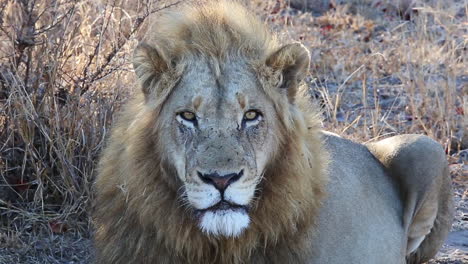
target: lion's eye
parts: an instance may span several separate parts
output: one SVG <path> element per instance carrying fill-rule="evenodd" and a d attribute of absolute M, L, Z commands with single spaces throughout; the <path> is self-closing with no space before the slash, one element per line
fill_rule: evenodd
<path fill-rule="evenodd" d="M 254 110 L 249 110 L 251 111 L 247 111 L 244 115 L 244 120 L 247 121 L 252 121 L 256 120 L 260 117 L 260 113 Z"/>
<path fill-rule="evenodd" d="M 192 123 L 196 121 L 196 116 L 193 112 L 185 111 L 184 112 L 180 112 L 178 115 L 180 118 L 186 121 L 192 122 Z"/>

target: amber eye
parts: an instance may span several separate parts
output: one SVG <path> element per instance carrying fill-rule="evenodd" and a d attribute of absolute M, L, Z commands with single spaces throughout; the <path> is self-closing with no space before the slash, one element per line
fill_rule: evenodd
<path fill-rule="evenodd" d="M 244 115 L 244 120 L 249 121 L 253 121 L 257 119 L 260 115 L 259 112 L 258 112 L 254 110 L 249 110 L 251 111 L 247 111 Z"/>
<path fill-rule="evenodd" d="M 183 119 L 187 121 L 193 122 L 196 121 L 196 115 L 192 112 L 185 111 L 180 113 L 179 112 L 179 116 Z"/>

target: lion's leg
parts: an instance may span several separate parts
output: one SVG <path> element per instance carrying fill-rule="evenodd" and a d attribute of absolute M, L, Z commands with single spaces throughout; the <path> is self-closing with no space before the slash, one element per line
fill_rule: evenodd
<path fill-rule="evenodd" d="M 420 246 L 407 257 L 407 263 L 411 264 L 416 263 L 422 263 L 427 261 L 434 256 L 443 244 L 452 224 L 454 211 L 454 207 L 452 197 L 451 184 L 447 168 L 445 175 L 448 177 L 443 177 L 441 184 L 441 186 L 449 186 L 446 188 L 441 188 L 438 202 L 435 201 L 438 207 L 438 213 L 429 234 L 425 237 Z"/>
<path fill-rule="evenodd" d="M 419 263 L 427 261 L 434 256 L 442 245 L 450 229 L 453 216 L 453 203 L 451 195 L 451 186 L 445 154 L 440 145 L 426 136 L 414 135 L 403 135 L 393 137 L 374 143 L 369 144 L 368 147 L 371 151 L 384 165 L 388 170 L 391 176 L 395 178 L 400 187 L 404 208 L 403 222 L 408 234 L 406 251 L 407 263 Z"/>

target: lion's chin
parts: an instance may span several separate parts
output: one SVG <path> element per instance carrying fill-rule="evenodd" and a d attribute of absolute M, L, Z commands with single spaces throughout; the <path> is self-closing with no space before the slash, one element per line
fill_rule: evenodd
<path fill-rule="evenodd" d="M 207 234 L 217 236 L 233 237 L 237 237 L 241 235 L 244 230 L 248 227 L 250 223 L 250 219 L 248 214 L 246 210 L 241 208 L 231 208 L 233 209 L 228 209 L 208 210 L 203 212 L 200 218 L 199 222 L 199 226 L 201 230 Z"/>

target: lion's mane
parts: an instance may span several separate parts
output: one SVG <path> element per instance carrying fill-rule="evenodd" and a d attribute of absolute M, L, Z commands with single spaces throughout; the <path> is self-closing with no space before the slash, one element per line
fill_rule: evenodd
<path fill-rule="evenodd" d="M 277 101 L 272 91 L 265 91 L 271 98 L 279 115 L 280 130 L 276 136 L 281 141 L 279 150 L 270 161 L 258 190 L 254 204 L 250 211 L 251 224 L 239 238 L 211 237 L 201 232 L 181 198 L 181 184 L 175 174 L 175 169 L 161 146 L 160 131 L 162 127 L 158 120 L 160 110 L 178 79 L 179 72 L 165 73 L 157 84 L 148 75 L 147 85 L 156 85 L 162 96 L 156 100 L 147 100 L 139 90 L 117 119 L 99 164 L 98 175 L 95 186 L 97 194 L 93 218 L 96 230 L 95 238 L 97 250 L 96 263 L 265 263 L 267 258 L 282 263 L 300 263 L 306 256 L 306 249 L 310 248 L 308 235 L 324 196 L 327 155 L 322 146 L 320 135 L 320 122 L 314 107 L 310 105 L 306 90 L 300 87 L 295 107 Z M 279 47 L 276 40 L 266 27 L 238 4 L 226 2 L 213 2 L 201 7 L 188 6 L 177 12 L 166 12 L 148 32 L 145 41 L 164 50 L 172 60 L 194 53 L 219 60 L 229 52 L 242 52 L 252 59 L 260 82 L 269 82 L 272 71 L 263 66 L 267 57 Z M 144 55 L 136 53 L 135 60 L 141 60 Z"/>

